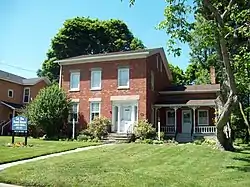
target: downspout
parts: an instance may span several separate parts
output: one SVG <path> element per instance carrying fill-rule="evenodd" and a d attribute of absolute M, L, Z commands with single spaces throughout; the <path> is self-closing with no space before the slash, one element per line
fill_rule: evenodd
<path fill-rule="evenodd" d="M 59 88 L 61 88 L 62 80 L 62 66 L 58 61 L 58 64 L 60 67 L 59 80 Z"/>

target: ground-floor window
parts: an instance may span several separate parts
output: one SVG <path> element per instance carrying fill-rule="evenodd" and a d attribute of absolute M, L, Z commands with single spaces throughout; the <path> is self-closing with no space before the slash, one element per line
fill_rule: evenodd
<path fill-rule="evenodd" d="M 209 125 L 209 119 L 208 110 L 198 110 L 198 125 Z"/>
<path fill-rule="evenodd" d="M 70 113 L 69 117 L 70 115 L 69 119 L 70 123 L 71 121 L 72 123 L 74 118 L 76 123 L 77 121 L 78 123 L 79 115 L 79 103 L 75 102 L 74 103 L 73 101 L 71 110 Z"/>
<path fill-rule="evenodd" d="M 95 117 L 99 117 L 100 115 L 100 102 L 91 102 L 90 105 L 90 121 L 92 121 Z"/>
<path fill-rule="evenodd" d="M 169 110 L 168 112 L 167 110 L 166 119 L 166 124 L 169 126 L 175 125 L 175 111 L 173 110 Z"/>

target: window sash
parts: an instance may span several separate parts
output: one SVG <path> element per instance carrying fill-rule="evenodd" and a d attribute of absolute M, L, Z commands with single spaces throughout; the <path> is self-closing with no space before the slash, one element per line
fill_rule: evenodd
<path fill-rule="evenodd" d="M 209 115 L 207 110 L 202 110 L 198 111 L 198 125 L 209 125 Z"/>
<path fill-rule="evenodd" d="M 91 102 L 90 105 L 90 121 L 91 121 L 96 117 L 100 117 L 100 102 Z"/>
<path fill-rule="evenodd" d="M 30 88 L 24 88 L 23 102 L 26 103 L 28 103 L 30 98 Z"/>
<path fill-rule="evenodd" d="M 154 82 L 155 84 L 154 77 L 154 73 L 155 72 L 151 71 L 151 90 L 154 91 Z"/>
<path fill-rule="evenodd" d="M 167 111 L 167 121 L 166 119 L 167 125 L 174 125 L 175 123 L 175 112 L 173 111 Z"/>
<path fill-rule="evenodd" d="M 70 88 L 71 90 L 78 89 L 79 89 L 80 85 L 80 72 L 71 72 L 70 77 Z"/>
<path fill-rule="evenodd" d="M 94 70 L 92 71 L 91 72 L 91 89 L 98 89 L 96 88 L 100 89 L 101 87 L 101 71 L 99 70 Z"/>
<path fill-rule="evenodd" d="M 8 90 L 8 97 L 13 98 L 13 90 Z"/>
<path fill-rule="evenodd" d="M 79 116 L 79 103 L 72 103 L 72 109 L 71 107 L 70 117 L 69 121 L 72 122 L 73 122 L 73 118 L 74 116 L 75 122 L 78 122 Z"/>
<path fill-rule="evenodd" d="M 119 69 L 118 70 L 118 87 L 129 87 L 129 68 L 121 68 Z"/>

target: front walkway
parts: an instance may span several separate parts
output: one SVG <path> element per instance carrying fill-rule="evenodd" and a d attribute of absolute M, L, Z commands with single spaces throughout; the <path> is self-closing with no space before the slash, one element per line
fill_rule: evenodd
<path fill-rule="evenodd" d="M 0 165 L 0 171 L 1 171 L 7 168 L 21 164 L 22 164 L 34 161 L 45 159 L 47 158 L 59 156 L 67 154 L 79 152 L 88 150 L 102 147 L 112 145 L 114 144 L 103 144 L 105 145 L 91 146 L 82 148 L 78 148 L 73 150 L 57 153 L 47 155 L 34 158 L 25 160 L 17 161 L 16 162 L 8 163 Z"/>

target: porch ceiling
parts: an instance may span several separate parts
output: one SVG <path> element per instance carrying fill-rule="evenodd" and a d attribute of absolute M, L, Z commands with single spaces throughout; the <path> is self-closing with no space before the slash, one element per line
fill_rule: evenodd
<path fill-rule="evenodd" d="M 1 101 L 1 105 L 2 104 L 12 109 L 19 109 L 23 108 L 24 105 L 10 102 L 5 101 Z"/>
<path fill-rule="evenodd" d="M 179 99 L 181 100 L 168 100 L 161 103 L 156 103 L 155 106 L 214 106 L 216 105 L 215 100 L 216 99 L 210 99 L 194 100 L 188 100 L 190 99 L 183 100 Z"/>

